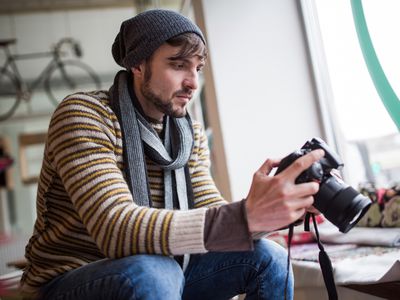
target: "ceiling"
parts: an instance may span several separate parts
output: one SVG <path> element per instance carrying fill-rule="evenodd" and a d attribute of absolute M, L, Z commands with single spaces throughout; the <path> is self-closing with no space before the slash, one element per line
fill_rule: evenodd
<path fill-rule="evenodd" d="M 154 7 L 166 7 L 179 9 L 188 1 L 182 0 L 0 0 L 0 14 L 6 14 L 26 12 L 45 11 L 55 10 L 74 9 L 99 8 L 104 7 L 131 6 L 136 7 L 139 12 Z"/>

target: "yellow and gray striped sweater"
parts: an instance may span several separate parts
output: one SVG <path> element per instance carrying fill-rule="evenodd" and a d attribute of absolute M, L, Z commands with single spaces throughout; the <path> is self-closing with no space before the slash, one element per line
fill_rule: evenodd
<path fill-rule="evenodd" d="M 189 166 L 194 195 L 195 209 L 187 211 L 169 210 L 163 209 L 163 179 L 162 170 L 146 157 L 153 208 L 140 207 L 135 204 L 124 178 L 123 169 L 124 164 L 121 131 L 116 116 L 110 108 L 108 91 L 98 92 L 73 94 L 64 99 L 55 112 L 50 123 L 37 195 L 37 218 L 34 228 L 34 232 L 26 248 L 26 256 L 28 263 L 21 281 L 23 291 L 27 293 L 36 293 L 38 288 L 58 275 L 86 264 L 106 257 L 117 258 L 141 253 L 175 255 L 206 252 L 203 235 L 206 208 L 226 203 L 217 190 L 209 172 L 209 153 L 206 137 L 202 128 L 198 123 L 193 123 L 194 135 L 194 146 L 190 157 Z"/>

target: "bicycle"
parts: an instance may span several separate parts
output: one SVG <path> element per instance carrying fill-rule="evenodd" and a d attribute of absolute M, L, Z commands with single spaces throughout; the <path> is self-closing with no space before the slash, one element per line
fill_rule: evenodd
<path fill-rule="evenodd" d="M 100 79 L 91 67 L 77 59 L 63 59 L 67 52 L 63 51 L 64 46 L 69 46 L 73 54 L 78 58 L 82 56 L 82 50 L 79 43 L 75 40 L 71 38 L 63 38 L 57 42 L 51 51 L 22 54 L 12 54 L 8 46 L 16 43 L 16 39 L 0 40 L 0 47 L 5 51 L 6 59 L 0 70 L 0 121 L 6 120 L 13 115 L 22 100 L 29 102 L 35 89 L 42 83 L 45 91 L 49 99 L 56 105 L 67 95 L 77 91 L 84 91 L 90 89 L 100 89 Z M 30 83 L 26 82 L 22 77 L 15 60 L 42 58 L 44 57 L 51 57 L 50 61 L 34 80 Z"/>

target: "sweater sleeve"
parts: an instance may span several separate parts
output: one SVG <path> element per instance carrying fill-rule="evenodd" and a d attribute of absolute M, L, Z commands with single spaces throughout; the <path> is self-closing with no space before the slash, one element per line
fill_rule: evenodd
<path fill-rule="evenodd" d="M 248 251 L 254 248 L 252 236 L 249 232 L 248 227 L 245 208 L 245 200 L 235 202 L 217 207 L 213 207 L 207 210 L 205 225 L 205 245 L 208 251 Z"/>
<path fill-rule="evenodd" d="M 201 253 L 206 252 L 204 244 L 204 225 L 206 209 L 196 209 L 188 211 L 175 211 L 136 206 L 120 168 L 123 162 L 117 160 L 122 154 L 121 132 L 115 116 L 98 98 L 83 94 L 75 94 L 65 99 L 54 114 L 49 128 L 47 144 L 49 158 L 74 206 L 89 234 L 106 257 L 115 258 L 141 253 L 169 255 L 178 255 L 186 253 Z"/>

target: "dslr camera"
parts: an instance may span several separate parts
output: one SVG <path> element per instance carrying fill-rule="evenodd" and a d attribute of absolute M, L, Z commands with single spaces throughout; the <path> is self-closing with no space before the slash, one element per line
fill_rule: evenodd
<path fill-rule="evenodd" d="M 276 174 L 282 171 L 290 165 L 297 159 L 315 149 L 323 149 L 325 152 L 325 156 L 318 161 L 313 163 L 310 167 L 301 173 L 296 179 L 295 183 L 302 183 L 314 181 L 319 182 L 320 186 L 319 190 L 314 196 L 314 202 L 313 206 L 319 210 L 322 214 L 342 232 L 346 233 L 355 226 L 368 210 L 371 205 L 371 200 L 358 192 L 353 188 L 345 183 L 331 171 L 338 170 L 344 165 L 336 153 L 320 138 L 314 138 L 305 143 L 300 150 L 294 152 L 283 158 L 277 169 Z"/>

